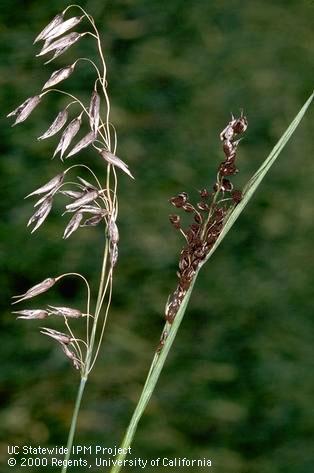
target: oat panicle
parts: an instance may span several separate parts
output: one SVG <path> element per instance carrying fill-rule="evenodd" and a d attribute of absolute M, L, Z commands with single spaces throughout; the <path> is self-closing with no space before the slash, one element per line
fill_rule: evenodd
<path fill-rule="evenodd" d="M 47 320 L 52 325 L 56 323 L 64 323 L 64 332 L 51 327 L 41 327 L 41 333 L 58 344 L 61 353 L 79 373 L 84 385 L 98 357 L 110 306 L 113 288 L 113 271 L 117 261 L 119 244 L 117 178 L 115 168 L 119 168 L 133 178 L 127 164 L 115 155 L 117 147 L 117 137 L 115 129 L 110 120 L 110 101 L 107 90 L 108 83 L 107 70 L 98 30 L 93 19 L 78 5 L 72 5 L 56 16 L 36 37 L 34 43 L 43 42 L 37 57 L 52 55 L 44 64 L 47 64 L 59 57 L 86 35 L 91 36 L 95 42 L 98 58 L 95 62 L 89 58 L 79 57 L 70 64 L 65 64 L 52 71 L 43 86 L 41 93 L 28 98 L 7 116 L 15 118 L 14 125 L 25 121 L 36 107 L 49 95 L 53 94 L 56 100 L 62 96 L 67 102 L 54 118 L 48 128 L 37 138 L 38 142 L 62 133 L 54 147 L 53 158 L 59 154 L 61 160 L 76 156 L 75 164 L 65 167 L 53 177 L 40 184 L 26 196 L 27 200 L 34 198 L 34 211 L 27 223 L 27 227 L 32 227 L 31 234 L 39 229 L 46 221 L 53 207 L 60 209 L 55 203 L 58 199 L 65 206 L 62 215 L 71 214 L 58 244 L 66 244 L 70 236 L 76 238 L 77 233 L 92 231 L 95 226 L 101 227 L 100 234 L 104 240 L 104 251 L 97 297 L 93 300 L 89 282 L 82 274 L 74 272 L 65 273 L 55 278 L 49 277 L 29 289 L 25 293 L 13 297 L 13 305 L 48 292 L 57 282 L 69 277 L 79 278 L 86 288 L 85 309 L 69 307 L 66 303 L 55 303 L 50 299 L 46 307 L 37 309 L 27 308 L 13 312 L 19 320 Z M 74 94 L 54 87 L 58 84 L 67 85 L 65 81 L 74 74 L 78 60 L 92 65 L 95 76 L 86 102 Z M 104 161 L 103 175 L 98 177 L 93 170 L 93 164 L 84 155 L 88 146 L 99 161 L 99 152 Z M 70 455 L 73 438 L 73 427 L 76 423 L 77 410 L 73 418 L 69 436 L 67 459 Z M 78 25 L 88 24 L 89 30 L 81 32 L 73 31 Z M 66 18 L 66 14 L 69 9 L 79 10 L 78 14 Z M 78 170 L 87 175 L 78 176 Z M 76 109 L 75 115 L 71 113 L 72 107 Z M 76 332 L 85 334 L 79 337 Z"/>

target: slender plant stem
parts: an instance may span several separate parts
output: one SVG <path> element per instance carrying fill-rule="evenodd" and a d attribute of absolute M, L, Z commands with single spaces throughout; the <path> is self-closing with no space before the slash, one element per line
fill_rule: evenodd
<path fill-rule="evenodd" d="M 86 358 L 86 362 L 79 386 L 78 392 L 72 417 L 71 424 L 68 436 L 67 445 L 67 452 L 64 458 L 64 463 L 62 468 L 61 473 L 66 473 L 67 471 L 68 461 L 71 455 L 72 446 L 76 428 L 79 411 L 84 390 L 88 377 L 91 360 L 94 344 L 97 325 L 98 318 L 101 308 L 101 300 L 104 289 L 105 279 L 106 266 L 108 253 L 108 241 L 106 238 L 106 241 L 103 258 L 101 275 L 100 280 L 97 300 L 96 307 L 95 317 L 93 323 L 92 331 L 90 341 L 88 346 L 88 350 Z"/>
<path fill-rule="evenodd" d="M 118 473 L 121 469 L 123 465 L 123 461 L 127 454 L 129 446 L 130 446 L 137 429 L 138 424 L 142 416 L 154 390 L 157 383 L 171 347 L 175 339 L 178 330 L 185 313 L 197 275 L 196 273 L 189 289 L 186 294 L 178 311 L 172 326 L 167 322 L 164 330 L 170 329 L 160 353 L 156 353 L 151 366 L 141 395 L 121 445 L 121 452 L 117 458 L 117 461 L 110 471 L 112 473 Z"/>
<path fill-rule="evenodd" d="M 60 473 L 66 473 L 67 471 L 67 467 L 68 461 L 71 455 L 72 446 L 78 418 L 81 402 L 85 386 L 87 379 L 87 377 L 82 377 L 80 383 L 77 395 L 74 409 L 69 433 L 67 443 L 67 452 L 64 458 L 64 464 L 62 468 L 62 472 Z"/>

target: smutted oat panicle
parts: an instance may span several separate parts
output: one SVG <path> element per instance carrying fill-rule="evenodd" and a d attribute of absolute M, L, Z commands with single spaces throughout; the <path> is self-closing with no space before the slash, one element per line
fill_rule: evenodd
<path fill-rule="evenodd" d="M 235 163 L 239 141 L 234 138 L 246 131 L 248 123 L 242 112 L 239 118 L 233 118 L 221 133 L 220 138 L 223 144 L 223 150 L 225 157 L 218 169 L 217 178 L 212 191 L 205 189 L 199 190 L 200 200 L 195 207 L 191 202 L 187 193 L 183 192 L 171 198 L 170 201 L 173 206 L 193 216 L 193 221 L 186 230 L 182 228 L 180 216 L 174 214 L 170 215 L 169 219 L 174 228 L 183 234 L 187 243 L 181 252 L 180 256 L 178 274 L 179 282 L 174 292 L 169 296 L 165 311 L 166 320 L 172 324 L 185 295 L 189 288 L 195 274 L 206 258 L 219 236 L 224 226 L 225 219 L 230 209 L 241 201 L 242 195 L 241 190 L 234 190 L 232 182 L 227 177 L 234 175 L 238 172 Z"/>
<path fill-rule="evenodd" d="M 112 217 L 109 221 L 108 228 L 109 249 L 110 257 L 110 261 L 113 268 L 116 264 L 118 257 L 118 251 L 119 233 L 118 228 L 114 219 Z"/>
<path fill-rule="evenodd" d="M 119 240 L 119 233 L 118 228 L 115 221 L 112 219 L 110 219 L 108 227 L 108 231 L 109 239 L 112 244 L 117 244 Z"/>

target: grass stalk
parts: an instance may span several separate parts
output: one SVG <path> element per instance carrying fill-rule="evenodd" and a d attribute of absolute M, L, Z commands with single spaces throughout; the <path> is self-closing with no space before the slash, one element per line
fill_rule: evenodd
<path fill-rule="evenodd" d="M 189 289 L 186 294 L 179 309 L 165 343 L 160 353 L 156 353 L 154 358 L 138 403 L 135 409 L 121 446 L 124 452 L 126 452 L 127 448 L 131 445 L 132 441 L 137 429 L 138 423 L 141 418 L 152 395 L 161 373 L 169 352 L 175 339 L 177 332 L 182 321 L 190 298 L 197 275 L 196 274 Z M 126 455 L 126 453 L 120 453 L 117 458 L 116 464 L 111 468 L 111 473 L 116 473 L 120 471 L 124 459 Z M 166 322 L 164 330 L 168 330 L 170 324 Z"/>
<path fill-rule="evenodd" d="M 87 377 L 82 377 L 80 382 L 73 413 L 72 418 L 71 424 L 68 436 L 67 445 L 67 452 L 64 458 L 64 462 L 61 473 L 67 473 L 67 468 L 68 462 L 70 458 L 74 437 L 76 431 L 78 416 L 85 387 L 87 379 Z"/>
<path fill-rule="evenodd" d="M 108 258 L 108 240 L 106 237 L 106 240 L 103 257 L 102 267 L 99 286 L 94 319 L 93 324 L 90 341 L 89 340 L 88 348 L 84 370 L 82 373 L 72 417 L 67 443 L 67 451 L 64 457 L 64 462 L 62 468 L 61 473 L 67 473 L 68 462 L 71 456 L 71 452 L 76 429 L 79 412 L 84 391 L 90 370 L 91 361 L 93 352 L 98 319 L 102 306 L 101 302 L 104 291 L 107 260 Z"/>

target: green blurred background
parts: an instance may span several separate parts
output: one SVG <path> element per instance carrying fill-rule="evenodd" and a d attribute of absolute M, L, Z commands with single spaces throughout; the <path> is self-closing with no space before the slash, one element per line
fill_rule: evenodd
<path fill-rule="evenodd" d="M 167 199 L 184 190 L 197 199 L 197 189 L 213 184 L 216 167 L 223 157 L 218 135 L 233 113 L 243 108 L 249 120 L 249 129 L 239 149 L 240 173 L 234 181 L 241 187 L 266 156 L 312 91 L 313 23 L 314 3 L 308 0 L 241 1 L 125 0 L 108 1 L 91 0 L 79 3 L 93 15 L 101 32 L 107 63 L 113 120 L 119 135 L 118 153 L 129 165 L 136 178 L 135 182 L 120 173 L 120 256 L 115 278 L 113 304 L 102 350 L 84 397 L 76 443 L 110 446 L 119 444 L 139 395 L 163 324 L 162 316 L 167 296 L 175 287 L 178 256 L 183 243 L 168 222 L 168 214 L 173 211 Z M 314 463 L 313 356 L 313 196 L 314 174 L 310 111 L 277 163 L 221 247 L 199 276 L 183 325 L 133 444 L 133 455 L 144 458 L 169 457 L 211 458 L 217 473 L 311 473 Z M 53 2 L 2 0 L 0 14 L 1 42 L 1 188 L 1 291 L 2 313 L 0 389 L 1 473 L 7 471 L 7 444 L 64 445 L 79 378 L 56 345 L 39 334 L 40 322 L 17 321 L 10 313 L 10 298 L 48 276 L 70 271 L 82 272 L 95 287 L 100 268 L 103 239 L 101 229 L 82 229 L 66 241 L 61 240 L 66 218 L 61 216 L 62 200 L 39 231 L 31 236 L 25 225 L 32 211 L 32 203 L 22 198 L 61 171 L 61 163 L 50 159 L 58 138 L 37 142 L 35 138 L 44 132 L 65 101 L 58 95 L 48 97 L 25 123 L 12 129 L 4 116 L 28 97 L 36 94 L 53 71 L 81 56 L 95 57 L 95 43 L 87 37 L 50 65 L 43 67 L 43 60 L 35 57 L 39 49 L 32 45 L 34 36 L 68 3 L 57 0 Z M 84 302 L 81 284 L 69 279 L 41 298 L 37 304 L 60 302 L 78 307 Z M 94 79 L 92 69 L 83 63 L 62 86 L 88 102 Z M 106 171 L 97 156 L 87 151 L 74 159 L 87 161 L 100 176 Z"/>

